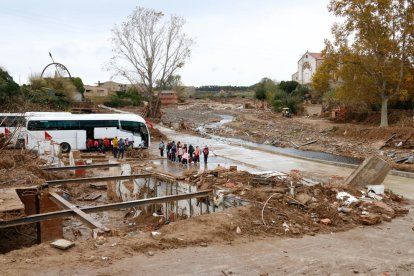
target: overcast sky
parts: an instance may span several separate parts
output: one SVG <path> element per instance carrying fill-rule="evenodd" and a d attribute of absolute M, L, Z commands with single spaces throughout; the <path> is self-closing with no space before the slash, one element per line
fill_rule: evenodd
<path fill-rule="evenodd" d="M 144 1 L 116 0 L 82 0 L 59 1 L 53 0 L 31 1 L 20 1 L 0 0 L 0 66 L 6 69 L 18 83 L 26 83 L 30 75 L 38 73 L 51 61 L 48 52 L 52 52 L 55 61 L 60 62 L 67 66 L 72 75 L 81 77 L 85 84 L 95 84 L 98 80 L 102 82 L 111 79 L 111 73 L 103 69 L 111 55 L 111 28 L 116 24 L 121 24 L 136 6 L 140 6 L 160 10 L 166 14 L 176 14 L 186 19 L 185 32 L 197 42 L 192 49 L 192 57 L 179 73 L 185 85 L 252 85 L 264 77 L 280 80 L 289 80 L 296 69 L 297 61 L 305 51 L 318 52 L 324 47 L 324 38 L 330 38 L 330 28 L 335 19 L 327 10 L 328 0 L 207 0 L 152 0 Z"/>

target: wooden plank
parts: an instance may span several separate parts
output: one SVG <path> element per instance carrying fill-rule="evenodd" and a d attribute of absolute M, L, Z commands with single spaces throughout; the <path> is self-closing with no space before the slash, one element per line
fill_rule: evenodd
<path fill-rule="evenodd" d="M 23 216 L 24 214 L 24 205 L 21 200 L 16 191 L 13 187 L 9 189 L 0 189 L 0 219 L 4 220 L 8 220 Z"/>
<path fill-rule="evenodd" d="M 68 209 L 73 211 L 78 219 L 87 226 L 92 229 L 98 229 L 102 230 L 106 232 L 110 230 L 99 222 L 95 220 L 89 215 L 85 213 L 74 205 L 56 193 L 54 192 L 50 192 L 49 195 L 50 195 L 52 200 L 64 209 Z"/>

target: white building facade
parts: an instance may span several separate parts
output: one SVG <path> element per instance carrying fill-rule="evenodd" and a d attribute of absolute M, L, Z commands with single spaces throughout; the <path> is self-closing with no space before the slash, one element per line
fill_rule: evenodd
<path fill-rule="evenodd" d="M 303 85 L 311 83 L 312 77 L 313 75 L 322 63 L 323 62 L 323 58 L 321 53 L 312 53 L 308 51 L 299 59 L 299 60 L 297 64 L 298 68 L 298 71 L 292 75 L 292 80 L 297 82 Z"/>

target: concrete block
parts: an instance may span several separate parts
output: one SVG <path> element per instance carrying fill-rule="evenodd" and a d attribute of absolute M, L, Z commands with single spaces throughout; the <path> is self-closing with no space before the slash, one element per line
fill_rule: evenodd
<path fill-rule="evenodd" d="M 65 239 L 59 239 L 49 244 L 52 245 L 50 246 L 60 249 L 65 250 L 73 246 L 74 244 L 74 243 Z"/>
<path fill-rule="evenodd" d="M 346 180 L 344 184 L 357 187 L 364 187 L 367 185 L 378 185 L 382 183 L 388 174 L 391 169 L 390 165 L 378 155 L 374 155 L 364 160 L 364 161 Z"/>

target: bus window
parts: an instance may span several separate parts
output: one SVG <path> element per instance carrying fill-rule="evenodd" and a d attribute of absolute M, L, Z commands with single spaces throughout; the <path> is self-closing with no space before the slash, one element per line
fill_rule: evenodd
<path fill-rule="evenodd" d="M 1 116 L 0 119 L 0 126 L 3 127 L 20 127 L 25 125 L 25 121 L 24 117 L 18 116 Z"/>
<path fill-rule="evenodd" d="M 117 120 L 82 120 L 81 122 L 80 120 L 80 125 L 81 129 L 88 128 L 105 128 L 116 127 L 118 130 L 119 128 L 119 121 Z"/>
<path fill-rule="evenodd" d="M 28 130 L 75 130 L 79 129 L 79 121 L 66 121 L 61 120 L 63 121 L 29 121 L 28 126 Z"/>
<path fill-rule="evenodd" d="M 142 123 L 138 122 L 130 121 L 121 121 L 121 127 L 122 129 L 136 134 L 140 133 L 140 128 Z"/>

